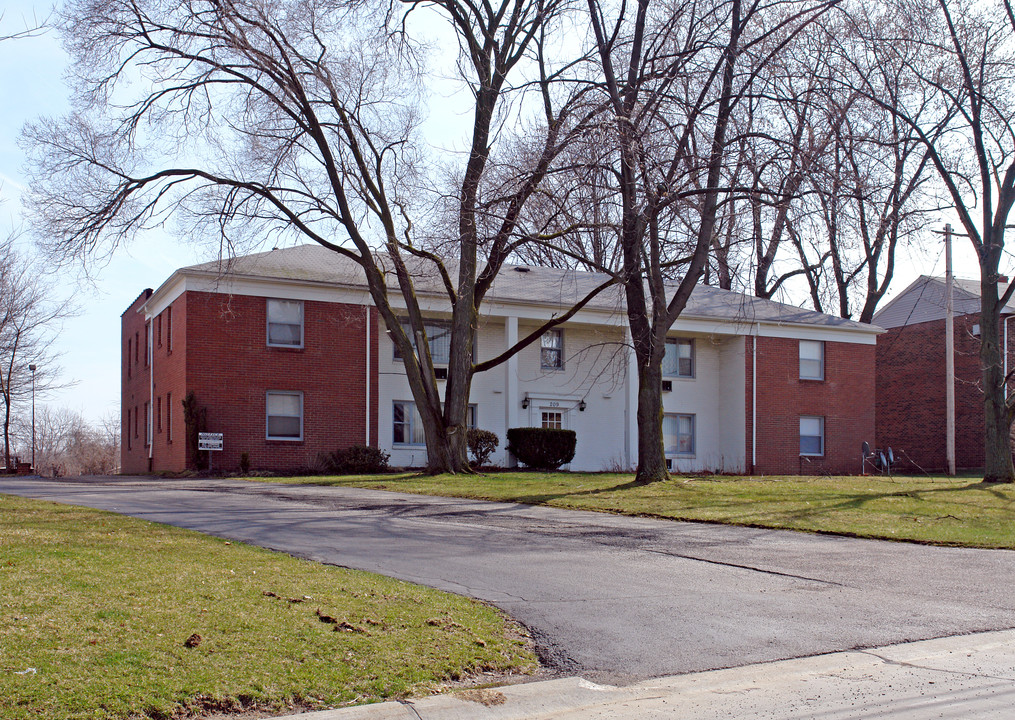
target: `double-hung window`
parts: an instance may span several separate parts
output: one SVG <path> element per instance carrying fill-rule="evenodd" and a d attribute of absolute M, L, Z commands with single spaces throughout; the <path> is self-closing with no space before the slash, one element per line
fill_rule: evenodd
<path fill-rule="evenodd" d="M 414 402 L 408 401 L 394 401 L 393 406 L 393 445 L 425 445 L 425 434 L 421 417 Z M 467 412 L 467 428 L 476 429 L 476 411 L 478 407 L 474 404 L 469 404 Z"/>
<path fill-rule="evenodd" d="M 824 456 L 824 418 L 813 416 L 801 416 L 799 420 L 800 446 L 800 455 L 815 456 Z"/>
<path fill-rule="evenodd" d="M 545 370 L 558 370 L 563 369 L 564 362 L 563 349 L 563 330 L 559 328 L 554 328 L 546 331 L 541 337 L 540 342 L 540 360 L 541 368 Z"/>
<path fill-rule="evenodd" d="M 304 307 L 302 301 L 274 299 L 267 299 L 267 345 L 270 346 L 303 348 Z"/>
<path fill-rule="evenodd" d="M 284 391 L 267 391 L 266 396 L 266 438 L 270 440 L 292 440 L 297 441 L 303 439 L 303 396 L 302 392 Z"/>
<path fill-rule="evenodd" d="M 824 380 L 824 343 L 821 341 L 799 340 L 799 375 L 800 379 L 814 380 Z"/>
<path fill-rule="evenodd" d="M 665 414 L 663 420 L 664 447 L 666 455 L 695 455 L 695 414 Z"/>
<path fill-rule="evenodd" d="M 450 353 L 451 326 L 448 322 L 436 320 L 425 320 L 424 325 L 432 361 L 436 365 L 445 365 L 449 363 Z M 401 322 L 403 330 L 410 339 L 414 348 L 418 347 L 417 340 L 414 336 L 411 324 L 408 320 Z M 394 360 L 403 360 L 397 343 L 394 347 Z"/>
<path fill-rule="evenodd" d="M 690 378 L 695 377 L 695 351 L 694 340 L 689 338 L 674 338 L 666 340 L 665 352 L 662 367 L 663 376 Z"/>

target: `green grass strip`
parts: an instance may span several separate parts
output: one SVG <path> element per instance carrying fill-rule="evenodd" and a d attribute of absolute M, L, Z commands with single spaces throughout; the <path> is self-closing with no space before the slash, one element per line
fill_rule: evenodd
<path fill-rule="evenodd" d="M 914 477 L 812 477 L 778 476 L 758 478 L 716 476 L 684 477 L 647 485 L 637 485 L 630 474 L 507 472 L 482 475 L 443 475 L 431 477 L 415 474 L 338 477 L 264 478 L 269 482 L 285 482 L 370 488 L 403 492 L 514 502 L 633 515 L 837 534 L 948 545 L 994 548 L 1015 548 L 1015 485 L 986 484 L 970 478 Z"/>
<path fill-rule="evenodd" d="M 0 495 L 0 716 L 3 720 L 161 718 L 183 717 L 216 709 L 319 709 L 426 692 L 441 683 L 481 671 L 530 671 L 537 663 L 520 631 L 495 610 L 464 598 L 367 573 L 334 568 L 184 530 L 92 510 Z"/>

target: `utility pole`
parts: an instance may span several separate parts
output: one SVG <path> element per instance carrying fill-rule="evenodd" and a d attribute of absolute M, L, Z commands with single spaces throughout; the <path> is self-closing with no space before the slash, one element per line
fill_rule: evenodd
<path fill-rule="evenodd" d="M 38 474 L 36 467 L 36 427 L 35 396 L 36 374 L 37 364 L 30 364 L 29 368 L 32 374 L 32 472 Z"/>
<path fill-rule="evenodd" d="M 946 455 L 948 475 L 952 476 L 956 475 L 955 434 L 955 379 L 954 356 L 954 324 L 952 260 L 951 242 L 952 228 L 950 224 L 946 224 L 944 229 L 945 247 L 945 259 L 946 271 L 945 275 L 946 297 L 945 323 L 946 419 Z"/>

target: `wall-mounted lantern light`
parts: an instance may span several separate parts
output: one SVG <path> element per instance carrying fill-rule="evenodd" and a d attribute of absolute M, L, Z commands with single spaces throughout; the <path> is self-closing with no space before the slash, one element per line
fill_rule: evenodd
<path fill-rule="evenodd" d="M 526 394 L 523 398 L 521 404 L 522 409 L 527 409 L 529 406 L 529 400 L 527 392 Z"/>
<path fill-rule="evenodd" d="M 586 408 L 586 403 L 584 399 L 583 399 L 578 403 L 578 408 L 580 412 L 584 412 Z"/>

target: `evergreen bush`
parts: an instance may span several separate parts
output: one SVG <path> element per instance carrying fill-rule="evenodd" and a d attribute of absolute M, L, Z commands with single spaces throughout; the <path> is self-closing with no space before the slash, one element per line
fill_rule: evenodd
<path fill-rule="evenodd" d="M 508 449 L 518 460 L 527 466 L 541 469 L 554 470 L 574 459 L 576 445 L 576 433 L 572 430 L 528 427 L 524 428 L 511 428 L 507 430 Z"/>

